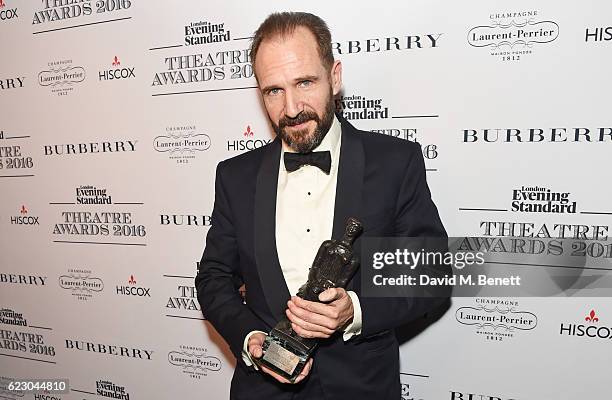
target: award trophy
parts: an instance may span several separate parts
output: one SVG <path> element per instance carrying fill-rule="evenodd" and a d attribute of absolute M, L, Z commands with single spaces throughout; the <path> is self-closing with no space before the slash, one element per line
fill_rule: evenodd
<path fill-rule="evenodd" d="M 319 294 L 329 288 L 338 287 L 344 287 L 357 269 L 359 264 L 357 256 L 353 252 L 352 245 L 357 236 L 362 232 L 362 225 L 357 219 L 350 217 L 347 222 L 342 240 L 327 240 L 322 243 L 310 268 L 307 282 L 300 287 L 297 296 L 310 301 L 320 302 L 318 298 Z M 317 339 L 311 339 L 300 337 L 291 327 L 291 323 L 285 316 L 268 334 L 262 347 L 264 354 L 256 362 L 267 367 L 290 381 L 294 382 L 317 347 Z"/>

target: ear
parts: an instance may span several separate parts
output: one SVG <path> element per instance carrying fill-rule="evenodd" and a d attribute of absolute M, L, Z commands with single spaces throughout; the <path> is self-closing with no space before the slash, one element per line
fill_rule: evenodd
<path fill-rule="evenodd" d="M 340 60 L 335 60 L 332 66 L 331 71 L 331 80 L 333 92 L 334 97 L 340 92 L 342 85 L 342 65 Z"/>

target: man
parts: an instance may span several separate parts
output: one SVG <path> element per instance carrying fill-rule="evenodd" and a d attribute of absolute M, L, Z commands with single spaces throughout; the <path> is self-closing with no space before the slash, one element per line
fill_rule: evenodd
<path fill-rule="evenodd" d="M 341 238 L 348 216 L 357 217 L 365 227 L 362 236 L 446 236 L 425 180 L 424 163 L 419 144 L 359 130 L 334 113 L 334 98 L 341 90 L 342 66 L 332 55 L 330 31 L 320 18 L 308 13 L 280 13 L 270 15 L 257 30 L 252 45 L 251 58 L 264 104 L 277 138 L 268 145 L 219 163 L 216 174 L 214 210 L 199 271 L 195 281 L 199 301 L 207 318 L 225 339 L 238 360 L 232 381 L 231 397 L 237 399 L 398 399 L 400 395 L 398 342 L 394 334 L 394 328 L 419 318 L 439 303 L 441 299 L 413 298 L 368 298 L 360 296 L 361 287 L 359 272 L 349 282 L 346 289 L 329 289 L 320 295 L 321 304 L 294 297 L 300 285 L 306 281 L 309 267 L 322 240 Z M 265 335 L 282 317 L 287 315 L 299 336 L 319 339 L 321 344 L 294 385 L 270 370 L 253 365 L 253 359 L 261 357 Z M 236 276 L 246 285 L 246 305 L 242 300 L 236 287 Z M 359 238 L 354 244 L 359 255 Z"/>

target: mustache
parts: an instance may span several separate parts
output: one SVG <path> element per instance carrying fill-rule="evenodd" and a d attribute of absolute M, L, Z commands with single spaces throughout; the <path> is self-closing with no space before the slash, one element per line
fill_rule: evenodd
<path fill-rule="evenodd" d="M 295 126 L 306 122 L 312 120 L 316 122 L 320 122 L 317 114 L 313 112 L 309 111 L 303 111 L 294 118 L 284 117 L 279 120 L 279 128 L 283 128 L 287 126 Z"/>

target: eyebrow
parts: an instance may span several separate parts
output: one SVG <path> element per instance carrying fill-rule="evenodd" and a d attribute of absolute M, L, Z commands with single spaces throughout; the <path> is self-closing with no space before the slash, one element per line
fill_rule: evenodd
<path fill-rule="evenodd" d="M 297 78 L 293 80 L 294 84 L 302 81 L 309 80 L 315 82 L 319 80 L 319 77 L 318 77 L 314 75 L 306 75 Z M 261 90 L 264 94 L 273 89 L 279 88 L 279 86 L 277 85 L 268 85 L 261 89 Z"/>

